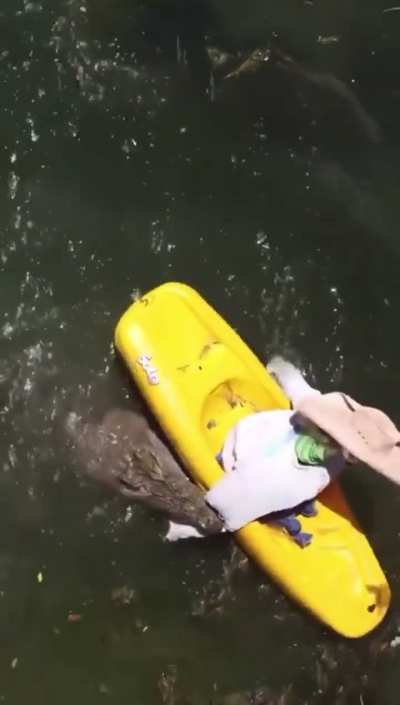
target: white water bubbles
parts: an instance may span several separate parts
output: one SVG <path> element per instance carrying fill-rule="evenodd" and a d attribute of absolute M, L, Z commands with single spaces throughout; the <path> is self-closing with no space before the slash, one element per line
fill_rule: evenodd
<path fill-rule="evenodd" d="M 21 142 L 19 135 L 12 145 L 8 145 L 6 148 L 8 152 L 8 159 L 11 168 L 7 176 L 7 195 L 10 202 L 10 208 L 8 209 L 8 224 L 5 224 L 3 219 L 3 226 L 0 232 L 0 271 L 5 269 L 5 265 L 10 266 L 10 256 L 19 252 L 19 245 L 26 245 L 28 241 L 28 233 L 34 226 L 30 213 L 32 194 L 23 177 L 22 165 L 25 154 Z"/>
<path fill-rule="evenodd" d="M 34 120 L 31 115 L 27 115 L 26 122 L 28 126 L 29 130 L 30 139 L 32 143 L 36 143 L 40 138 L 40 135 L 37 133 Z"/>
<path fill-rule="evenodd" d="M 143 293 L 139 288 L 135 287 L 132 291 L 130 295 L 130 298 L 132 302 L 136 302 L 137 301 L 142 297 Z"/>
<path fill-rule="evenodd" d="M 256 234 L 256 245 L 260 252 L 262 259 L 263 259 L 262 268 L 264 271 L 267 269 L 267 265 L 270 260 L 271 254 L 271 245 L 269 237 L 267 233 L 263 230 L 259 230 Z"/>
<path fill-rule="evenodd" d="M 273 240 L 267 231 L 263 229 L 258 229 L 255 235 L 255 244 L 259 255 L 259 259 L 262 271 L 267 271 L 271 262 L 274 257 L 274 247 Z"/>
<path fill-rule="evenodd" d="M 23 4 L 24 6 L 24 12 L 27 13 L 39 13 L 43 11 L 43 7 L 42 3 L 36 1 L 28 0 L 24 0 Z"/>
<path fill-rule="evenodd" d="M 7 183 L 8 183 L 8 192 L 10 200 L 15 200 L 17 196 L 20 180 L 20 176 L 13 170 L 9 172 Z"/>
<path fill-rule="evenodd" d="M 64 16 L 59 16 L 52 25 L 51 30 L 51 37 L 49 42 L 49 46 L 53 48 L 55 52 L 57 58 L 65 42 L 65 37 L 69 30 L 69 24 L 67 18 Z"/>
<path fill-rule="evenodd" d="M 149 239 L 150 251 L 153 255 L 162 257 L 163 263 L 166 263 L 166 268 L 171 269 L 173 265 L 173 259 L 176 248 L 176 243 L 169 241 L 167 233 L 169 224 L 169 214 L 167 213 L 165 220 L 156 219 L 150 222 L 150 237 Z"/>
<path fill-rule="evenodd" d="M 344 359 L 342 337 L 342 331 L 344 323 L 344 303 L 343 298 L 337 286 L 330 284 L 328 288 L 330 303 L 329 309 L 332 317 L 332 328 L 328 336 L 325 337 L 325 342 L 331 346 L 334 354 L 331 356 L 326 368 L 326 371 L 329 376 L 329 381 L 333 384 L 340 382 L 343 374 L 344 364 Z"/>
<path fill-rule="evenodd" d="M 129 138 L 124 139 L 122 143 L 121 148 L 122 151 L 126 157 L 126 159 L 130 159 L 132 155 L 136 152 L 138 145 L 138 144 L 137 140 L 133 137 L 129 137 Z"/>
<path fill-rule="evenodd" d="M 49 460 L 53 459 L 54 445 L 48 440 L 53 433 L 59 409 L 61 396 L 58 381 L 58 372 L 54 360 L 54 347 L 52 342 L 36 338 L 36 342 L 16 348 L 12 345 L 5 347 L 6 355 L 3 361 L 6 371 L 0 382 L 0 392 L 2 400 L 0 411 L 0 423 L 4 434 L 3 455 L 0 465 L 0 486 L 19 486 L 21 494 L 36 506 L 45 479 L 44 468 L 49 466 Z"/>
<path fill-rule="evenodd" d="M 260 230 L 255 233 L 255 242 L 259 255 L 259 265 L 266 276 L 266 282 L 260 293 L 259 323 L 267 350 L 285 355 L 301 354 L 306 356 L 309 369 L 314 368 L 313 359 L 318 364 L 323 363 L 322 371 L 327 383 L 338 384 L 342 378 L 344 363 L 343 346 L 344 330 L 344 300 L 338 283 L 332 283 L 330 259 L 325 261 L 317 251 L 306 255 L 294 255 L 292 246 L 290 260 L 286 257 L 282 239 L 274 239 L 264 230 Z M 296 233 L 288 232 L 285 240 L 294 240 Z"/>
<path fill-rule="evenodd" d="M 13 282 L 11 278 L 7 289 L 8 295 L 0 321 L 0 337 L 2 341 L 2 357 L 0 369 L 0 394 L 2 402 L 0 409 L 0 422 L 10 445 L 6 464 L 2 468 L 4 472 L 16 471 L 16 483 L 20 477 L 29 478 L 31 487 L 37 470 L 42 467 L 42 461 L 49 453 L 49 445 L 42 441 L 50 434 L 54 421 L 58 397 L 53 337 L 50 329 L 58 324 L 59 312 L 53 301 L 53 289 L 51 283 L 27 270 L 19 281 Z M 24 488 L 30 483 L 24 481 Z"/>
<path fill-rule="evenodd" d="M 3 314 L 3 325 L 0 324 L 0 334 L 7 340 L 12 340 L 17 337 L 23 332 L 28 331 L 34 332 L 42 330 L 58 319 L 59 313 L 58 308 L 54 306 L 52 302 L 53 296 L 53 289 L 52 284 L 40 278 L 36 277 L 28 270 L 20 283 L 19 290 L 19 301 L 14 310 L 6 310 Z"/>
<path fill-rule="evenodd" d="M 91 54 L 93 47 L 89 47 L 87 41 L 81 37 L 82 29 L 82 22 L 86 23 L 86 7 L 82 3 L 79 9 L 74 3 L 69 3 L 67 16 L 61 15 L 56 19 L 51 28 L 51 34 L 49 45 L 54 52 L 54 64 L 56 69 L 58 90 L 63 93 L 67 88 L 72 88 L 73 84 L 78 84 L 81 95 L 90 103 L 103 101 L 105 93 L 105 87 L 102 82 L 98 81 L 94 67 L 95 60 Z M 73 101 L 65 111 L 66 120 L 75 124 L 78 120 L 78 105 Z"/>
<path fill-rule="evenodd" d="M 0 271 L 8 269 L 11 267 L 10 258 L 14 255 L 18 255 L 21 246 L 26 246 L 30 237 L 35 229 L 35 223 L 30 216 L 29 207 L 29 199 L 25 202 L 20 202 L 16 205 L 15 210 L 11 213 L 9 227 L 3 230 L 3 236 L 4 244 L 0 246 Z"/>
<path fill-rule="evenodd" d="M 155 220 L 151 222 L 150 231 L 150 247 L 151 251 L 155 254 L 159 254 L 163 247 L 165 240 L 165 233 L 163 228 L 162 228 L 159 220 Z"/>
<path fill-rule="evenodd" d="M 42 342 L 38 342 L 27 347 L 20 352 L 18 358 L 9 362 L 11 372 L 8 376 L 8 403 L 4 407 L 2 411 L 3 415 L 13 411 L 17 405 L 24 404 L 33 394 L 36 386 L 37 378 L 41 367 L 49 364 L 52 358 L 51 349 L 51 343 L 47 350 Z M 39 408 L 35 411 L 39 412 Z"/>
<path fill-rule="evenodd" d="M 296 282 L 292 267 L 288 264 L 282 264 L 278 261 L 273 262 L 273 255 L 272 251 L 269 260 L 272 277 L 269 283 L 261 292 L 261 307 L 259 318 L 261 328 L 268 341 L 269 346 L 278 350 L 285 347 L 290 336 L 294 321 L 300 318 L 301 300 L 295 302 L 296 290 Z"/>

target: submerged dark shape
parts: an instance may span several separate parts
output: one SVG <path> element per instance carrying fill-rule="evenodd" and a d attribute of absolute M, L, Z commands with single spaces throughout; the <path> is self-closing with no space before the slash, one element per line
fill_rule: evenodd
<path fill-rule="evenodd" d="M 371 144 L 380 143 L 383 139 L 381 130 L 377 122 L 367 111 L 354 91 L 346 82 L 327 72 L 317 70 L 303 62 L 297 60 L 277 47 L 258 47 L 245 57 L 242 55 L 237 66 L 225 74 L 224 79 L 231 83 L 237 81 L 242 91 L 247 84 L 247 90 L 261 101 L 268 98 L 277 100 L 275 91 L 278 85 L 290 96 L 292 110 L 301 112 L 306 108 L 317 123 L 322 119 L 334 118 L 357 133 L 360 138 Z M 332 121 L 336 129 L 337 123 Z M 258 110 L 262 111 L 261 103 Z"/>
<path fill-rule="evenodd" d="M 222 523 L 204 501 L 202 492 L 185 474 L 166 445 L 151 427 L 146 418 L 135 411 L 120 409 L 113 409 L 105 414 L 100 423 L 84 423 L 70 415 L 67 424 L 67 429 L 77 454 L 79 463 L 86 475 L 101 483 L 128 500 L 141 502 L 154 509 L 160 511 L 176 522 L 193 526 L 204 534 L 218 533 L 222 527 Z"/>
<path fill-rule="evenodd" d="M 355 93 L 344 81 L 339 79 L 332 74 L 317 71 L 300 62 L 296 61 L 289 55 L 280 51 L 275 50 L 274 53 L 278 67 L 288 71 L 295 77 L 312 87 L 317 88 L 321 94 L 321 99 L 334 99 L 344 114 L 347 113 L 352 116 L 361 133 L 369 143 L 378 143 L 382 141 L 382 134 L 380 128 L 375 119 L 370 116 Z"/>

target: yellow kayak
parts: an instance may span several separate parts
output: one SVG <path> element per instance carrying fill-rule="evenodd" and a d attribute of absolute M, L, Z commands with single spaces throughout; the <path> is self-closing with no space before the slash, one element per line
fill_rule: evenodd
<path fill-rule="evenodd" d="M 130 306 L 116 326 L 115 335 L 116 346 L 129 368 L 137 385 L 193 480 L 205 489 L 209 489 L 221 478 L 223 471 L 215 458 L 232 426 L 246 415 L 263 410 L 289 407 L 289 402 L 278 385 L 258 359 L 236 333 L 196 291 L 183 284 L 167 283 L 154 289 Z M 234 534 L 239 544 L 267 574 L 277 581 L 286 593 L 330 627 L 346 637 L 361 637 L 381 623 L 390 603 L 390 588 L 372 549 L 348 507 L 338 483 L 334 483 L 319 496 L 317 517 L 301 518 L 303 530 L 313 533 L 312 544 L 302 549 L 280 528 L 264 522 L 252 522 Z"/>

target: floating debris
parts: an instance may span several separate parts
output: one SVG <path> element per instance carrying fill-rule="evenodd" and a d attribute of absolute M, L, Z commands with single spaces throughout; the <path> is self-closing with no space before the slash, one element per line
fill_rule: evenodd
<path fill-rule="evenodd" d="M 70 623 L 76 623 L 82 621 L 83 617 L 84 616 L 80 613 L 78 613 L 70 612 L 67 617 L 67 621 Z"/>
<path fill-rule="evenodd" d="M 317 40 L 317 42 L 323 45 L 328 45 L 336 43 L 338 43 L 340 40 L 339 36 L 335 35 L 327 35 L 329 36 L 318 35 Z"/>
<path fill-rule="evenodd" d="M 149 630 L 150 626 L 144 623 L 142 619 L 139 618 L 135 620 L 135 626 L 137 630 L 143 633 L 147 632 Z"/>
<path fill-rule="evenodd" d="M 40 585 L 42 583 L 44 578 L 43 579 L 43 575 L 42 572 L 38 572 L 37 577 L 37 581 Z"/>
<path fill-rule="evenodd" d="M 11 665 L 11 667 L 14 671 L 18 664 L 18 658 L 16 657 L 12 660 Z"/>

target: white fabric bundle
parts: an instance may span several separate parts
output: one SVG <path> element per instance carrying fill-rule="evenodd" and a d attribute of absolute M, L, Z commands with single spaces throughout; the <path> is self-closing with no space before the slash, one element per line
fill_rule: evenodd
<path fill-rule="evenodd" d="M 252 414 L 239 422 L 229 434 L 223 449 L 222 460 L 226 474 L 206 495 L 206 500 L 221 516 L 228 530 L 233 531 L 252 521 L 272 512 L 294 507 L 303 502 L 312 499 L 330 483 L 330 477 L 326 468 L 318 465 L 303 465 L 298 462 L 295 450 L 295 444 L 297 435 L 290 421 L 294 411 L 276 410 Z"/>

